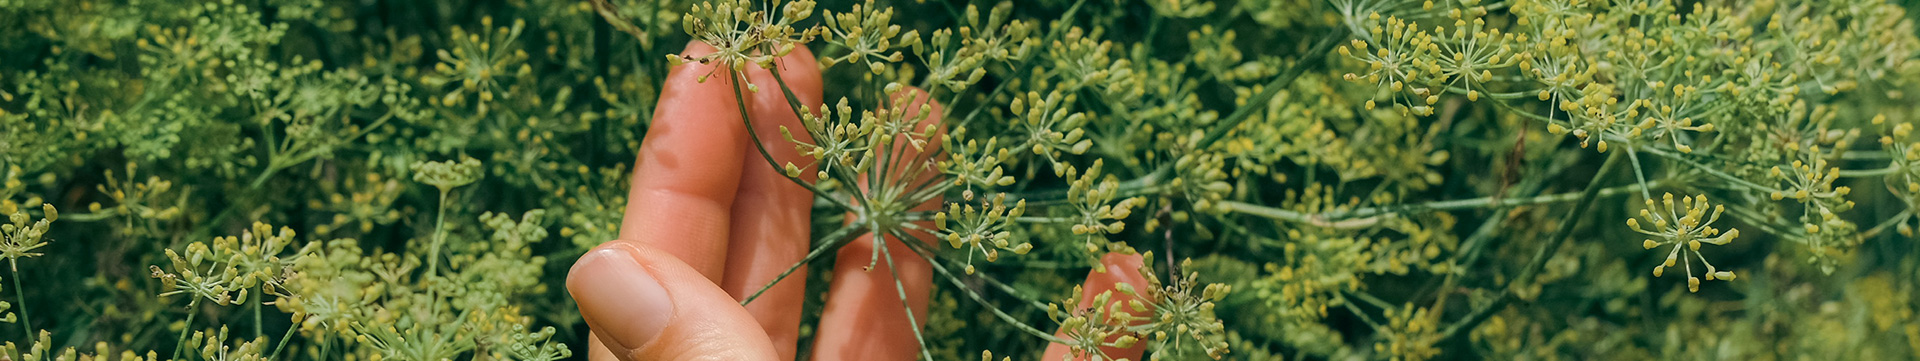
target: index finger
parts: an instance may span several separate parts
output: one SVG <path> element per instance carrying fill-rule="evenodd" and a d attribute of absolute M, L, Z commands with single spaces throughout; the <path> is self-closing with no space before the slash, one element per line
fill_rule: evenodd
<path fill-rule="evenodd" d="M 717 284 L 723 279 L 730 220 L 729 215 L 740 179 L 748 137 L 739 112 L 731 72 L 721 65 L 689 62 L 671 70 L 663 86 L 660 98 L 637 160 L 620 234 L 621 241 L 639 242 L 677 257 Z M 715 52 L 714 48 L 698 41 L 689 43 L 683 55 L 698 56 Z"/>
<path fill-rule="evenodd" d="M 746 146 L 743 169 L 731 221 L 732 225 L 722 288 L 741 301 L 765 288 L 762 296 L 744 306 L 761 325 L 783 359 L 794 359 L 800 334 L 808 271 L 803 263 L 810 249 L 813 193 L 790 180 L 774 163 L 797 165 L 802 180 L 812 181 L 815 173 L 808 157 L 800 153 L 782 134 L 782 128 L 790 129 L 795 141 L 806 142 L 812 141 L 772 72 L 778 71 L 797 103 L 816 109 L 821 105 L 822 75 L 812 53 L 805 46 L 796 46 L 790 53 L 774 60 L 772 70 L 749 64 L 746 70 L 748 81 L 761 87 L 759 91 L 747 94 L 749 125 L 761 144 Z M 782 274 L 791 266 L 798 267 L 782 280 Z M 762 155 L 758 146 L 764 146 L 768 154 Z"/>

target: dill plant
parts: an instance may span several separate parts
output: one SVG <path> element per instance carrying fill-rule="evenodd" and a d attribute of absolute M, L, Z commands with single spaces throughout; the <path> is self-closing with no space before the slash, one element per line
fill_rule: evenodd
<path fill-rule="evenodd" d="M 815 195 L 814 240 L 803 266 L 926 260 L 936 272 L 928 317 L 910 318 L 923 359 L 1034 358 L 1052 344 L 1085 359 L 1144 344 L 1148 359 L 1686 359 L 1780 357 L 1891 359 L 1920 357 L 1913 231 L 1920 199 L 1920 142 L 1913 137 L 1920 48 L 1908 0 L 1033 0 L 647 0 L 369 1 L 275 0 L 106 1 L 0 0 L 0 134 L 0 256 L 9 262 L 0 296 L 4 358 L 19 360 L 558 359 L 584 356 L 588 331 L 562 287 L 567 267 L 586 250 L 616 237 L 632 171 L 668 69 L 686 63 L 715 64 L 735 95 L 792 91 L 772 61 L 801 47 L 818 54 L 828 91 L 824 104 L 787 104 L 801 123 L 758 141 L 754 155 Z M 1083 295 L 1077 276 L 1111 253 L 1142 255 L 1147 285 Z M 862 234 L 911 242 L 854 259 L 826 257 Z M 826 276 L 812 273 L 805 319 L 817 320 Z M 741 74 L 749 65 L 775 69 L 773 82 L 749 82 Z M 690 40 L 718 49 L 697 58 L 675 52 Z M 770 152 L 790 147 L 805 161 L 776 162 Z"/>

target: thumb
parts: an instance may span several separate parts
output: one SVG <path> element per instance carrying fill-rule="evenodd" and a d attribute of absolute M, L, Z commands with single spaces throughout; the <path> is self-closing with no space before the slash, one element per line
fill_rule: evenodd
<path fill-rule="evenodd" d="M 730 296 L 697 270 L 669 254 L 635 242 L 615 241 L 603 245 L 582 256 L 568 274 L 567 288 L 578 304 L 584 318 L 600 342 L 621 360 L 730 360 L 771 361 L 777 358 L 769 338 L 752 316 Z"/>
<path fill-rule="evenodd" d="M 1137 299 L 1137 295 L 1130 295 L 1117 291 L 1118 285 L 1124 283 L 1144 292 L 1150 285 L 1140 271 L 1146 261 L 1141 254 L 1112 252 L 1103 256 L 1101 260 L 1101 268 L 1090 271 L 1084 284 L 1083 292 L 1078 309 L 1086 309 L 1096 307 L 1110 307 Z M 1093 349 L 1075 349 L 1066 344 L 1056 343 L 1049 345 L 1042 359 L 1047 361 L 1068 360 L 1141 360 L 1147 345 L 1147 342 L 1138 342 L 1130 347 L 1118 347 L 1100 346 L 1096 355 Z M 1093 305 L 1097 295 L 1110 291 L 1114 292 L 1109 302 L 1104 305 Z M 1056 336 L 1063 339 L 1071 339 L 1064 328 L 1056 332 Z M 1123 335 L 1115 334 L 1110 336 L 1102 342 L 1110 344 Z M 1136 320 L 1132 325 L 1143 324 L 1147 320 Z"/>

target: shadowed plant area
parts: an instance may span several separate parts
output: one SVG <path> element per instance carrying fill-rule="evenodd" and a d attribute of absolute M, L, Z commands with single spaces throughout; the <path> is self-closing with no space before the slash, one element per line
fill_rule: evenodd
<path fill-rule="evenodd" d="M 671 68 L 707 66 L 699 84 L 728 87 L 738 106 L 704 110 L 739 117 L 748 129 L 773 123 L 745 99 L 786 99 L 796 125 L 754 137 L 747 164 L 775 169 L 814 197 L 806 259 L 773 267 L 806 283 L 797 354 L 807 358 L 838 263 L 857 262 L 908 303 L 911 279 L 891 270 L 902 261 L 932 265 L 926 313 L 904 312 L 923 360 L 1036 360 L 1052 344 L 1077 361 L 1123 358 L 1112 350 L 1145 347 L 1144 360 L 1801 359 L 1892 360 L 1920 358 L 1920 245 L 1912 237 L 1920 221 L 1920 42 L 1908 0 L 0 0 L 0 323 L 0 360 L 585 360 L 592 337 L 566 285 L 570 265 L 595 246 L 619 238 L 635 166 Z M 1090 293 L 1076 285 L 1110 253 L 1142 255 L 1141 282 Z M 804 105 L 788 82 L 804 70 L 779 61 L 799 48 L 816 55 L 825 101 Z M 853 257 L 836 252 L 867 234 L 888 240 Z M 682 54 L 688 42 L 708 43 L 715 51 Z"/>

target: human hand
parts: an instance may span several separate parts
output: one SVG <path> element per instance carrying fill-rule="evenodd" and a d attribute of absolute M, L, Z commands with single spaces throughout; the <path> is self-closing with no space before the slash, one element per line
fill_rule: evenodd
<path fill-rule="evenodd" d="M 689 62 L 670 71 L 636 165 L 620 237 L 589 252 L 576 262 L 566 282 L 594 336 L 590 341 L 590 360 L 792 360 L 796 354 L 806 277 L 804 267 L 773 286 L 753 302 L 743 306 L 738 302 L 776 279 L 787 267 L 803 260 L 809 248 L 812 195 L 765 162 L 748 132 L 754 132 L 775 161 L 807 164 L 781 134 L 780 126 L 799 129 L 799 120 L 768 70 L 749 65 L 744 77 L 761 91 L 744 93 L 754 130 L 742 122 L 731 77 L 713 65 Z M 919 257 L 900 257 L 865 270 L 875 245 L 868 235 L 839 248 L 839 257 L 860 262 L 836 262 L 827 301 L 814 338 L 813 360 L 908 360 L 917 358 L 919 347 L 906 312 L 924 324 L 932 266 Z M 811 53 L 802 46 L 774 62 L 798 102 L 817 108 L 821 103 L 821 73 Z M 1110 254 L 1103 259 L 1104 271 L 1089 273 L 1085 301 L 1123 282 L 1144 289 L 1139 255 Z M 898 109 L 931 109 L 923 124 L 939 124 L 941 111 L 916 89 L 894 97 L 906 105 Z M 1108 356 L 1139 359 L 1143 346 L 1106 350 Z M 693 56 L 714 52 L 714 48 L 695 42 L 683 54 Z M 1067 357 L 1067 348 L 1056 344 L 1047 351 L 1049 361 Z M 934 198 L 919 208 L 935 209 L 942 200 Z M 898 249 L 905 249 L 898 239 L 885 239 Z M 906 301 L 893 282 L 897 274 Z M 938 152 L 931 147 L 921 157 Z"/>

